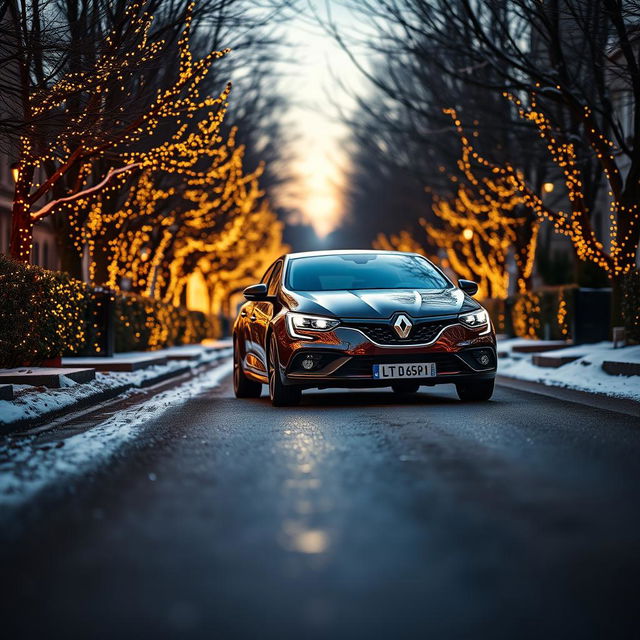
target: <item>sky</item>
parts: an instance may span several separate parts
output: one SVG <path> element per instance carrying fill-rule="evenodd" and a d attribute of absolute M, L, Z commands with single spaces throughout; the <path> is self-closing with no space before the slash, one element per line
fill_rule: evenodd
<path fill-rule="evenodd" d="M 312 15 L 314 9 L 324 16 L 328 5 L 333 18 L 345 33 L 353 28 L 356 18 L 336 0 L 303 0 L 308 3 L 307 14 L 293 18 L 288 22 L 286 37 L 292 48 L 291 61 L 286 63 L 284 87 L 292 102 L 287 118 L 294 132 L 292 139 L 295 162 L 292 168 L 295 179 L 281 197 L 281 204 L 299 210 L 304 221 L 311 224 L 319 236 L 325 236 L 338 225 L 345 212 L 343 192 L 345 184 L 345 172 L 349 166 L 349 158 L 344 147 L 349 129 L 340 121 L 339 110 L 349 111 L 353 109 L 353 101 L 348 92 L 337 85 L 336 78 L 348 89 L 364 89 L 365 79 L 339 45 L 320 25 L 315 24 Z"/>

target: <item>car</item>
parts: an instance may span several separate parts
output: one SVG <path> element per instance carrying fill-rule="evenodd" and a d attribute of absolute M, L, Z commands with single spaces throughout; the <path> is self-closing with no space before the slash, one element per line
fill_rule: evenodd
<path fill-rule="evenodd" d="M 492 397 L 497 364 L 495 332 L 487 311 L 471 297 L 479 290 L 477 283 L 461 279 L 455 284 L 432 262 L 417 253 L 366 250 L 294 253 L 281 256 L 266 271 L 260 282 L 244 289 L 245 303 L 241 306 L 233 327 L 233 380 L 235 395 L 239 398 L 260 398 L 263 384 L 267 384 L 273 406 L 289 406 L 299 404 L 303 389 L 390 387 L 399 395 L 416 393 L 421 385 L 454 384 L 461 401 L 486 401 Z"/>

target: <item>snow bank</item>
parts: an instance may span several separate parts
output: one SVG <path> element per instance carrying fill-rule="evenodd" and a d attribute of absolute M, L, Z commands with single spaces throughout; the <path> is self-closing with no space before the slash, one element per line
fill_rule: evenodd
<path fill-rule="evenodd" d="M 537 382 L 545 384 L 640 401 L 640 376 L 616 376 L 607 374 L 602 368 L 603 361 L 629 362 L 640 363 L 640 345 L 614 349 L 611 342 L 573 346 L 545 352 L 544 356 L 580 355 L 577 360 L 557 368 L 544 368 L 532 365 L 532 354 L 516 353 L 511 351 L 512 346 L 523 343 L 521 339 L 499 341 L 498 352 L 508 352 L 508 357 L 499 359 L 498 374 L 518 379 Z"/>
<path fill-rule="evenodd" d="M 133 406 L 120 412 L 94 427 L 59 442 L 57 447 L 48 443 L 44 445 L 32 436 L 6 439 L 0 446 L 0 505 L 19 505 L 27 501 L 47 486 L 84 473 L 107 460 L 122 446 L 136 438 L 149 422 L 171 408 L 218 385 L 232 370 L 232 362 L 228 359 L 220 366 L 202 373 L 179 386 L 155 395 L 145 402 Z"/>
<path fill-rule="evenodd" d="M 27 385 L 14 385 L 14 401 L 0 400 L 0 425 L 7 425 L 28 419 L 44 417 L 66 408 L 89 403 L 93 400 L 99 402 L 101 398 L 113 396 L 128 389 L 142 386 L 146 383 L 162 377 L 187 366 L 194 368 L 217 359 L 230 353 L 228 349 L 213 351 L 202 349 L 202 354 L 199 360 L 171 360 L 162 365 L 155 365 L 132 372 L 97 372 L 95 380 L 88 383 L 79 384 L 67 378 L 63 387 L 59 389 L 52 389 Z"/>

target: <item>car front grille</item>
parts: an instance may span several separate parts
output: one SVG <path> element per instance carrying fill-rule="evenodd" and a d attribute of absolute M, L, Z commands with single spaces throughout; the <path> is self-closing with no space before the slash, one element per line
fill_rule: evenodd
<path fill-rule="evenodd" d="M 387 323 L 355 323 L 343 322 L 342 326 L 359 330 L 375 343 L 387 345 L 409 345 L 424 344 L 432 342 L 444 328 L 458 322 L 456 318 L 446 320 L 415 322 L 407 338 L 400 338 L 397 334 L 392 325 Z"/>
<path fill-rule="evenodd" d="M 428 354 L 413 354 L 398 356 L 356 356 L 337 370 L 336 375 L 341 377 L 346 376 L 352 376 L 373 377 L 373 364 L 432 363 L 436 363 L 436 371 L 438 375 L 464 373 L 469 373 L 473 371 L 468 365 L 453 354 L 447 353 L 432 353 Z"/>

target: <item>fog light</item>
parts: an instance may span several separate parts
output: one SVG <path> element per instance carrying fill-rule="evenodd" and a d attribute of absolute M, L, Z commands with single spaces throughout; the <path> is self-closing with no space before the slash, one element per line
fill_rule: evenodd
<path fill-rule="evenodd" d="M 312 369 L 315 365 L 314 359 L 309 356 L 308 356 L 303 359 L 301 363 L 303 368 L 306 370 L 308 370 Z"/>
<path fill-rule="evenodd" d="M 480 351 L 475 354 L 475 359 L 480 365 L 484 367 L 489 366 L 491 362 L 491 358 L 489 354 L 485 351 Z"/>

